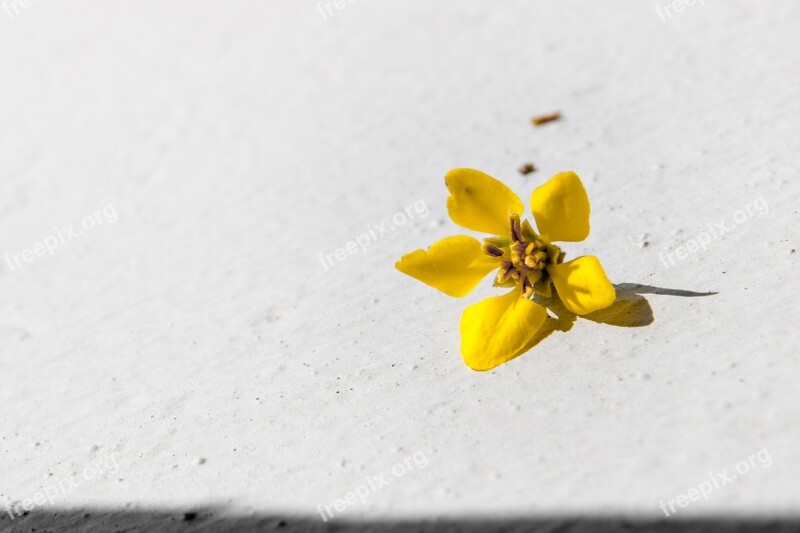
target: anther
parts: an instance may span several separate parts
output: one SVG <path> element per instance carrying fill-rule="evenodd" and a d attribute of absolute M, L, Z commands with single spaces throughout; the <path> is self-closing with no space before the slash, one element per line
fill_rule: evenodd
<path fill-rule="evenodd" d="M 513 267 L 510 261 L 505 261 L 496 276 L 495 281 L 496 284 L 501 285 L 507 282 L 510 276 L 511 271 Z"/>
<path fill-rule="evenodd" d="M 522 288 L 523 296 L 529 299 L 532 297 L 534 290 L 532 285 L 530 279 L 526 276 L 523 281 Z"/>
<path fill-rule="evenodd" d="M 511 236 L 513 241 L 522 241 L 522 237 L 520 217 L 516 213 L 510 212 L 509 215 L 510 228 Z"/>
<path fill-rule="evenodd" d="M 504 255 L 504 251 L 500 248 L 494 244 L 489 242 L 485 242 L 482 246 L 483 253 L 492 257 L 501 257 Z"/>

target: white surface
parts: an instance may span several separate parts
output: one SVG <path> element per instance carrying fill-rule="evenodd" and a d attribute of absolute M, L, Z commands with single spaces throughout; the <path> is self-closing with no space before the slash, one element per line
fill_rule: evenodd
<path fill-rule="evenodd" d="M 85 505 L 145 508 L 209 503 L 268 512 L 290 510 L 309 515 L 421 449 L 429 462 L 341 513 L 343 517 L 492 515 L 628 511 L 659 517 L 658 500 L 673 498 L 764 448 L 774 461 L 682 510 L 681 515 L 787 512 L 800 505 L 800 475 L 797 325 L 798 199 L 800 6 L 794 1 L 706 1 L 662 22 L 651 2 L 374 1 L 351 3 L 325 21 L 308 2 L 35 2 L 12 19 L 0 11 L 0 252 L 14 254 L 111 203 L 119 217 L 18 268 L 0 270 L 0 500 L 20 501 L 112 454 L 120 468 L 55 498 L 55 509 Z M 569 255 L 597 254 L 613 281 L 719 294 L 701 298 L 646 294 L 656 321 L 633 330 L 579 320 L 568 333 L 555 333 L 527 354 L 489 373 L 472 373 L 460 360 L 458 322 L 464 306 L 494 292 L 488 281 L 467 300 L 453 300 L 397 272 L 392 265 L 402 254 L 462 231 L 446 218 L 444 172 L 457 165 L 479 168 L 507 182 L 526 202 L 533 187 L 560 170 L 573 169 L 583 177 L 592 202 L 592 234 L 587 242 L 564 246 Z M 770 208 L 667 270 L 658 257 L 761 197 Z M 331 252 L 420 199 L 431 210 L 326 271 L 317 254 Z M 534 130 L 530 117 L 559 108 L 565 120 Z M 524 178 L 515 169 L 529 160 L 541 170 Z"/>

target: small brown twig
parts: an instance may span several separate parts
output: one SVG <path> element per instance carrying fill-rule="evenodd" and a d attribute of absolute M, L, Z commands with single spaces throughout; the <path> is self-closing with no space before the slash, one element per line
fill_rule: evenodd
<path fill-rule="evenodd" d="M 532 119 L 532 124 L 537 127 L 553 121 L 559 120 L 562 116 L 560 112 L 556 110 L 556 112 L 550 114 L 537 116 Z"/>

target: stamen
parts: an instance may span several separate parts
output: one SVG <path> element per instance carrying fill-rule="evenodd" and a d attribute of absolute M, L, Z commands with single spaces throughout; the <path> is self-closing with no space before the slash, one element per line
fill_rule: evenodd
<path fill-rule="evenodd" d="M 489 242 L 485 242 L 482 246 L 482 251 L 487 255 L 494 257 L 501 257 L 504 255 L 504 251 L 499 247 L 494 244 Z"/>
<path fill-rule="evenodd" d="M 509 212 L 510 241 L 506 238 L 486 239 L 481 247 L 484 253 L 494 258 L 501 258 L 502 265 L 495 278 L 495 285 L 506 287 L 516 285 L 526 298 L 532 298 L 534 294 L 550 294 L 550 279 L 545 270 L 549 264 L 559 264 L 563 258 L 563 254 L 558 247 L 545 242 L 533 229 L 528 220 L 522 221 L 517 213 Z"/>
<path fill-rule="evenodd" d="M 522 292 L 524 297 L 530 299 L 532 296 L 534 291 L 530 279 L 526 276 L 523 281 L 522 288 Z"/>
<path fill-rule="evenodd" d="M 516 213 L 510 212 L 509 215 L 510 228 L 511 236 L 513 241 L 523 241 L 521 227 L 520 217 Z"/>
<path fill-rule="evenodd" d="M 509 279 L 511 271 L 513 267 L 510 261 L 504 261 L 502 267 L 498 272 L 495 279 L 495 283 L 499 285 L 506 283 Z"/>

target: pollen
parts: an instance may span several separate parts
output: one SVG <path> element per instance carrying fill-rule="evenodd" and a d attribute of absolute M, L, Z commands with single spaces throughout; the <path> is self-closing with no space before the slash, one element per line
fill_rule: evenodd
<path fill-rule="evenodd" d="M 483 253 L 493 258 L 502 259 L 499 270 L 495 278 L 495 286 L 508 286 L 518 285 L 526 298 L 532 298 L 535 292 L 541 292 L 540 288 L 547 277 L 545 270 L 548 265 L 561 263 L 564 255 L 558 247 L 546 242 L 537 234 L 533 231 L 531 225 L 526 221 L 522 222 L 518 214 L 511 212 L 509 216 L 510 241 L 501 242 L 494 239 L 485 241 L 482 246 Z"/>

